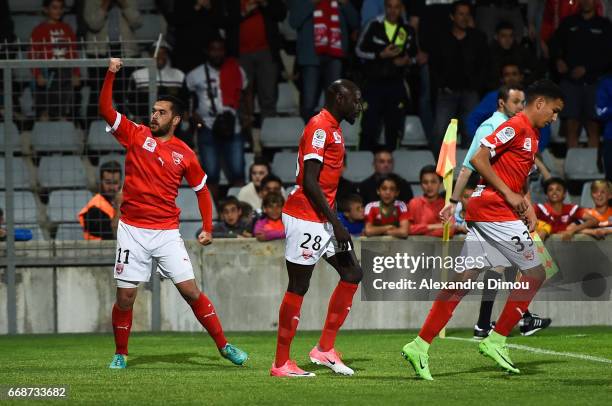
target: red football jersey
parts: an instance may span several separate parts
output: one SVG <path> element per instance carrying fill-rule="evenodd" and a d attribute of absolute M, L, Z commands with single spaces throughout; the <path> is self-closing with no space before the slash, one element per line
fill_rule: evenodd
<path fill-rule="evenodd" d="M 540 203 L 535 206 L 535 212 L 538 219 L 548 223 L 551 227 L 551 233 L 557 233 L 565 231 L 568 225 L 580 220 L 585 214 L 584 210 L 575 204 L 563 204 L 561 214 L 554 211 L 550 203 L 541 204 Z"/>
<path fill-rule="evenodd" d="M 292 217 L 315 222 L 328 222 L 327 218 L 313 207 L 303 190 L 304 160 L 315 159 L 322 163 L 319 179 L 319 184 L 329 205 L 333 210 L 339 180 L 342 174 L 344 155 L 344 141 L 339 123 L 327 110 L 323 109 L 320 113 L 313 117 L 307 124 L 302 134 L 299 145 L 297 163 L 296 182 L 297 186 L 288 198 L 282 211 Z"/>
<path fill-rule="evenodd" d="M 523 113 L 519 113 L 502 124 L 491 134 L 481 140 L 481 145 L 490 149 L 492 169 L 513 192 L 523 194 L 523 187 L 534 164 L 535 155 L 538 150 L 539 131 L 534 128 Z M 485 222 L 512 221 L 520 219 L 512 208 L 494 188 L 482 179 L 480 183 L 471 196 L 466 211 L 466 220 Z"/>
<path fill-rule="evenodd" d="M 367 204 L 364 211 L 365 219 L 365 223 L 369 223 L 377 226 L 392 225 L 399 226 L 400 221 L 409 220 L 410 218 L 407 205 L 403 201 L 395 200 L 393 204 L 394 208 L 386 217 L 381 211 L 381 202 L 377 201 L 371 202 Z"/>
<path fill-rule="evenodd" d="M 125 178 L 123 188 L 123 201 L 121 205 L 121 220 L 130 225 L 142 228 L 153 229 L 177 229 L 179 225 L 179 218 L 180 210 L 175 203 L 181 181 L 184 176 L 190 187 L 197 192 L 205 186 L 207 176 L 202 169 L 194 152 L 182 141 L 178 137 L 173 137 L 166 142 L 162 142 L 153 136 L 149 127 L 136 124 L 123 115 L 117 113 L 117 117 L 111 130 L 116 138 L 127 150 L 125 166 Z"/>

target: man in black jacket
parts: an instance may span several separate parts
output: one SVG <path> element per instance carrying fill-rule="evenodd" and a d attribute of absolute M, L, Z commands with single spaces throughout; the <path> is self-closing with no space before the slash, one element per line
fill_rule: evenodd
<path fill-rule="evenodd" d="M 405 24 L 401 16 L 403 6 L 401 0 L 385 0 L 385 14 L 369 21 L 359 39 L 356 50 L 357 55 L 365 61 L 364 70 L 366 81 L 363 96 L 367 104 L 363 115 L 360 148 L 374 151 L 377 147 L 378 138 L 382 121 L 384 122 L 385 138 L 385 147 L 391 151 L 395 149 L 403 133 L 403 128 L 406 106 L 409 101 L 404 80 L 408 66 L 415 64 L 417 51 L 415 32 L 413 28 Z"/>
<path fill-rule="evenodd" d="M 389 150 L 381 149 L 375 153 L 373 164 L 374 173 L 359 184 L 358 190 L 363 200 L 364 205 L 371 202 L 376 201 L 380 199 L 377 192 L 379 180 L 383 177 L 385 177 L 393 173 L 394 165 L 394 159 L 392 154 Z M 399 180 L 399 194 L 398 199 L 406 203 L 414 197 L 409 183 L 399 175 L 395 174 Z"/>

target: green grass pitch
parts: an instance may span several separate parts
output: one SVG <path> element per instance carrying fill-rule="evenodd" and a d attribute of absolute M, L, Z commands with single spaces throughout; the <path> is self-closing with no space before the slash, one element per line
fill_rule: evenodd
<path fill-rule="evenodd" d="M 435 382 L 415 380 L 411 367 L 400 355 L 401 347 L 416 333 L 393 331 L 343 331 L 339 336 L 337 346 L 356 373 L 353 377 L 336 376 L 328 369 L 310 364 L 307 356 L 319 333 L 298 331 L 291 353 L 300 366 L 318 374 L 312 379 L 279 379 L 268 376 L 275 348 L 275 333 L 230 333 L 227 338 L 251 354 L 246 367 L 236 367 L 220 357 L 208 336 L 202 333 L 136 333 L 131 336 L 128 370 L 108 370 L 114 347 L 111 334 L 0 336 L 0 386 L 15 385 L 21 386 L 70 385 L 69 403 L 92 404 L 199 404 L 203 405 L 294 404 L 361 404 L 377 406 L 391 404 L 445 405 L 504 404 L 585 405 L 608 404 L 612 398 L 612 362 L 600 362 L 612 359 L 612 327 L 589 327 L 585 328 L 551 328 L 531 337 L 512 336 L 508 343 L 539 349 L 597 357 L 600 361 L 571 358 L 566 355 L 536 353 L 521 349 L 511 349 L 511 356 L 523 374 L 511 376 L 498 369 L 491 360 L 480 355 L 475 342 L 453 339 L 437 339 L 430 350 L 430 366 Z M 447 336 L 469 338 L 471 330 L 450 330 Z M 17 404 L 42 404 L 21 400 Z"/>

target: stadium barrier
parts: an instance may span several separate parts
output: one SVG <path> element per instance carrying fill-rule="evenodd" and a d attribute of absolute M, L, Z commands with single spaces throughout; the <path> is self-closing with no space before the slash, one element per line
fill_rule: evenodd
<path fill-rule="evenodd" d="M 277 329 L 278 307 L 287 284 L 284 255 L 284 241 L 259 242 L 254 239 L 218 239 L 211 245 L 203 248 L 195 241 L 186 241 L 198 283 L 214 302 L 226 331 L 273 331 Z M 115 299 L 115 284 L 113 280 L 112 263 L 104 266 L 20 267 L 16 274 L 16 333 L 31 333 L 111 332 L 110 311 Z M 162 281 L 156 276 L 148 283 L 140 286 L 134 309 L 133 331 L 201 331 L 201 327 L 170 281 Z M 350 316 L 345 325 L 345 329 L 397 329 L 418 328 L 431 305 L 430 301 L 410 302 L 363 302 L 358 291 Z M 594 301 L 548 302 L 536 299 L 530 310 L 553 318 L 555 326 L 586 325 L 612 325 L 612 301 Z M 300 321 L 300 330 L 320 330 L 324 321 L 330 295 L 337 283 L 338 275 L 322 260 L 314 273 L 308 293 L 305 298 Z M 458 307 L 449 327 L 472 327 L 478 314 L 479 300 L 468 300 Z M 57 250 L 59 244 L 49 241 L 21 243 L 37 251 L 51 253 Z M 105 241 L 95 246 L 113 262 L 115 246 L 113 242 Z M 90 242 L 71 243 L 62 251 L 69 256 L 82 251 Z M 8 333 L 7 312 L 0 312 L 0 334 Z M 0 306 L 5 307 L 7 299 L 7 285 L 0 282 Z M 424 237 L 411 237 L 406 241 L 406 250 L 410 252 L 411 243 Z M 359 257 L 363 239 L 355 239 L 355 250 Z M 505 300 L 495 302 L 494 314 L 499 314 Z M 27 250 L 22 250 L 24 257 L 17 262 L 27 263 Z M 153 288 L 154 282 L 160 285 L 158 295 Z"/>

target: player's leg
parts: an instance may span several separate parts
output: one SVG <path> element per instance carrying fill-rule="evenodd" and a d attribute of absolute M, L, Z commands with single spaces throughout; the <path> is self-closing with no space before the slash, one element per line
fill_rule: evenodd
<path fill-rule="evenodd" d="M 133 306 L 137 293 L 137 282 L 132 282 L 117 280 L 116 301 L 112 309 L 112 323 L 115 345 L 115 354 L 109 366 L 112 369 L 122 369 L 127 366 L 128 344 L 132 324 L 133 310 Z"/>
<path fill-rule="evenodd" d="M 353 250 L 340 252 L 336 252 L 334 247 L 329 250 L 333 255 L 326 257 L 326 261 L 339 273 L 340 280 L 330 298 L 327 315 L 322 333 L 318 343 L 311 351 L 309 355 L 312 362 L 319 365 L 327 366 L 335 372 L 345 375 L 353 375 L 354 371 L 343 363 L 338 353 L 335 349 L 335 341 L 337 334 L 347 317 L 351 308 L 354 295 L 363 276 L 363 272 L 356 258 Z M 330 241 L 330 245 L 335 244 Z"/>
<path fill-rule="evenodd" d="M 473 335 L 475 339 L 482 339 L 488 336 L 494 325 L 491 321 L 492 310 L 497 293 L 497 289 L 488 289 L 488 280 L 497 280 L 501 279 L 501 274 L 505 270 L 499 266 L 498 268 L 487 270 L 484 275 L 485 288 L 483 289 L 479 315 L 476 325 L 474 327 L 474 331 Z"/>

